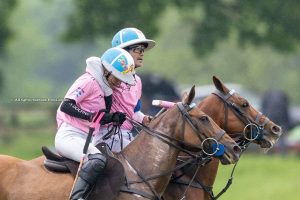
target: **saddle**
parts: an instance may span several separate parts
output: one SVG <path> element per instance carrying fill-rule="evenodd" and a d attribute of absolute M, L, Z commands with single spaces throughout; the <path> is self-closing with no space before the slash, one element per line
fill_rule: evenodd
<path fill-rule="evenodd" d="M 123 184 L 125 180 L 125 174 L 123 166 L 119 160 L 115 158 L 113 154 L 105 143 L 101 143 L 96 146 L 107 158 L 107 163 L 103 173 L 99 177 L 89 196 L 89 199 L 97 199 L 101 198 L 101 200 L 110 200 L 114 199 L 118 195 Z M 71 173 L 75 179 L 79 165 L 79 163 L 75 161 L 62 157 L 56 154 L 49 149 L 43 145 L 42 150 L 46 158 L 44 162 L 44 166 L 50 171 L 58 173 Z"/>

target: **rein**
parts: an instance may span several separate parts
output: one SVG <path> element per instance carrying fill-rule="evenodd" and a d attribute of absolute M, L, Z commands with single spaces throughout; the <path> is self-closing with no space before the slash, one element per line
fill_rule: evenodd
<path fill-rule="evenodd" d="M 107 127 L 108 132 L 104 135 L 102 137 L 103 140 L 106 140 L 110 138 L 114 135 L 118 135 L 118 136 L 120 140 L 120 145 L 122 150 L 123 148 L 123 136 L 121 130 L 121 124 L 117 123 L 115 123 L 112 125 Z M 111 150 L 114 144 L 114 137 L 113 140 L 111 144 L 110 148 Z"/>

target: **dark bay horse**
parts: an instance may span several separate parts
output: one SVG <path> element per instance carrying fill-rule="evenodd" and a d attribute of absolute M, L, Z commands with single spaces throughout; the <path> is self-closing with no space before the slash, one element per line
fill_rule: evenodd
<path fill-rule="evenodd" d="M 238 145 L 218 126 L 205 114 L 197 107 L 190 107 L 195 92 L 193 87 L 185 99 L 151 122 L 149 129 L 150 131 L 142 130 L 132 143 L 131 143 L 120 153 L 116 155 L 122 163 L 126 173 L 126 178 L 130 181 L 141 180 L 141 177 L 150 177 L 167 171 L 175 167 L 178 155 L 181 150 L 195 154 L 203 152 L 202 143 L 206 138 L 214 138 L 225 146 L 225 153 L 220 159 L 222 163 L 228 164 L 237 162 L 240 153 Z M 70 174 L 63 174 L 50 172 L 43 166 L 44 156 L 28 161 L 4 155 L 0 155 L 0 200 L 26 200 L 55 199 L 62 200 L 68 198 L 74 179 Z M 150 181 L 131 184 L 132 188 L 150 196 L 154 199 L 160 199 L 170 180 L 171 174 L 164 175 Z M 149 199 L 140 194 L 133 194 L 124 192 L 120 192 L 116 199 L 126 200 L 139 199 Z M 102 195 L 91 199 L 103 199 Z"/>
<path fill-rule="evenodd" d="M 247 100 L 232 90 L 229 90 L 217 77 L 213 77 L 213 81 L 217 91 L 210 95 L 198 104 L 198 107 L 207 114 L 222 128 L 233 138 L 237 141 L 239 141 L 241 146 L 243 147 L 250 142 L 253 142 L 257 144 L 262 148 L 270 148 L 274 145 L 281 135 L 281 128 L 266 117 L 254 109 Z M 219 162 L 215 157 L 211 162 L 200 168 L 196 176 L 196 182 L 198 186 L 187 188 L 185 184 L 170 183 L 165 192 L 164 197 L 167 200 L 180 200 L 185 192 L 185 200 L 204 200 L 213 199 L 213 196 L 211 192 L 217 173 Z M 189 169 L 181 179 L 188 183 L 191 178 L 195 173 L 195 169 Z M 261 133 L 254 136 L 249 135 L 248 129 L 253 129 L 254 132 Z M 197 188 L 199 186 L 199 182 L 205 189 Z"/>

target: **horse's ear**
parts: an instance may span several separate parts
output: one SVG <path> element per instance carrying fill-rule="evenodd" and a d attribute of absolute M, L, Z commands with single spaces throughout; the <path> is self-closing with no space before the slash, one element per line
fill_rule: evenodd
<path fill-rule="evenodd" d="M 213 81 L 216 88 L 217 89 L 224 94 L 226 94 L 230 91 L 229 90 L 223 83 L 220 79 L 215 76 L 213 76 Z"/>
<path fill-rule="evenodd" d="M 186 92 L 185 91 L 182 95 L 182 102 L 188 97 L 188 93 Z"/>
<path fill-rule="evenodd" d="M 186 104 L 190 105 L 192 102 L 195 96 L 195 84 L 191 89 L 189 93 L 189 94 L 185 93 L 184 92 L 182 101 L 185 105 Z"/>

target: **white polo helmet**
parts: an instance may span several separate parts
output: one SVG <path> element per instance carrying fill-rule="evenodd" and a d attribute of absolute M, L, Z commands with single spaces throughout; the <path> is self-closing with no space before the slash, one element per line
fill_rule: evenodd
<path fill-rule="evenodd" d="M 128 52 L 123 49 L 117 47 L 115 48 L 111 48 L 104 52 L 104 53 L 101 58 L 101 61 L 106 70 L 108 70 L 114 76 L 121 81 L 125 83 L 130 85 L 134 85 L 135 84 L 134 73 L 134 67 L 135 69 L 134 61 L 132 57 Z"/>
<path fill-rule="evenodd" d="M 143 32 L 136 28 L 125 28 L 116 33 L 112 40 L 112 47 L 116 47 L 125 48 L 132 45 L 143 43 L 147 44 L 147 46 L 144 50 L 148 50 L 154 47 L 155 46 L 155 42 L 154 40 L 146 39 L 145 34 L 144 36 Z"/>

